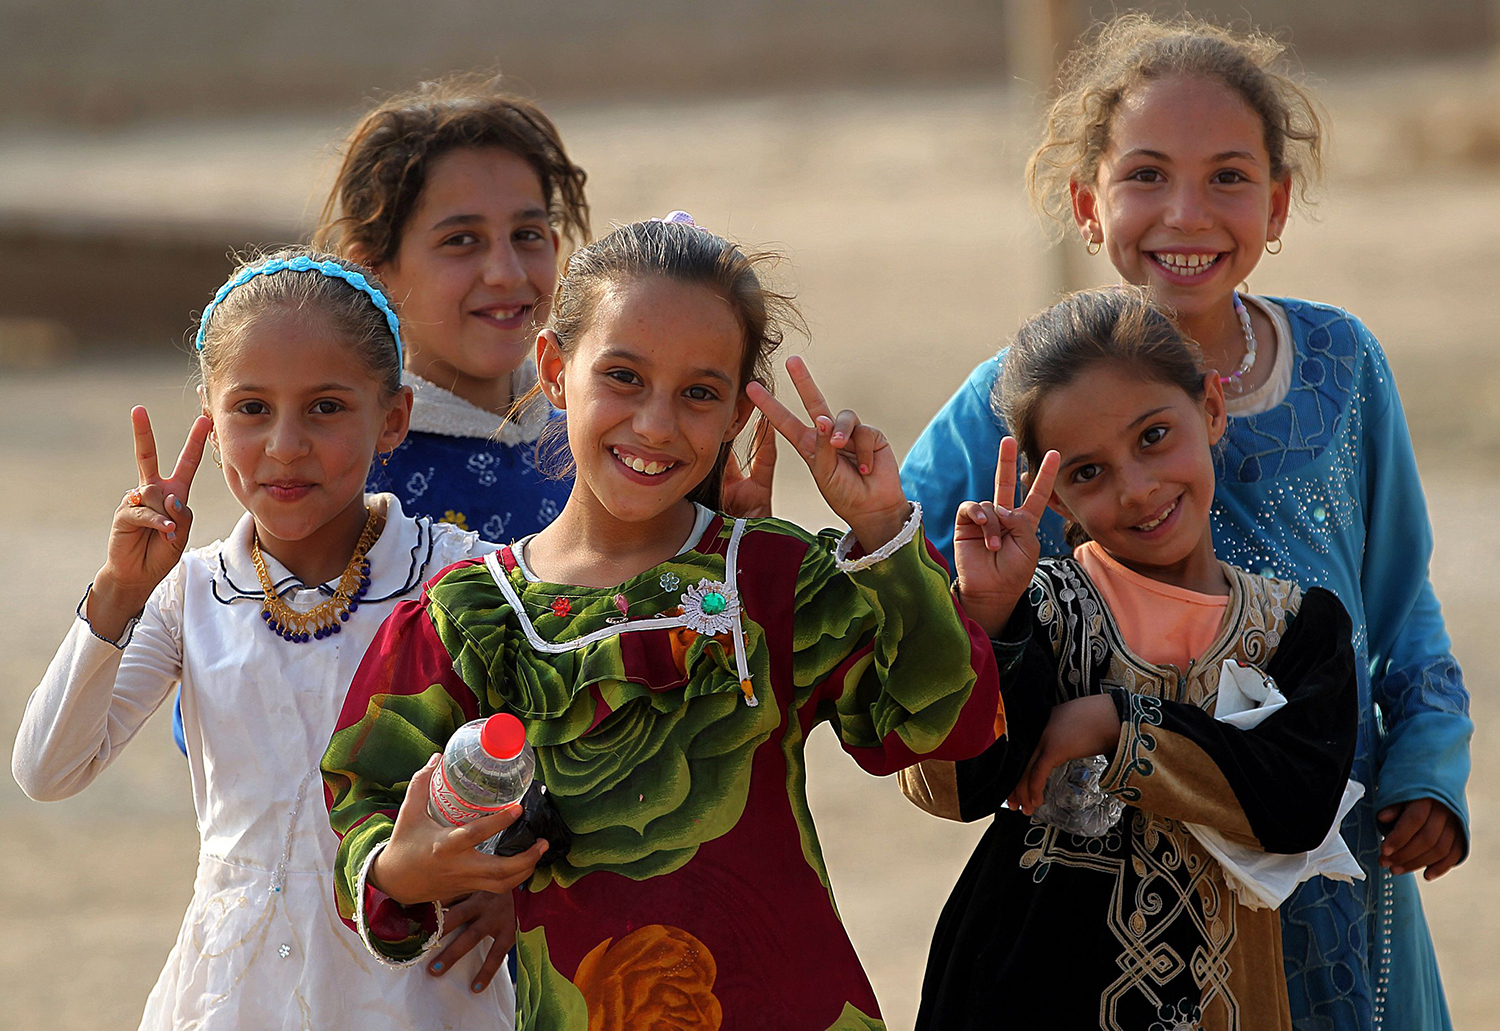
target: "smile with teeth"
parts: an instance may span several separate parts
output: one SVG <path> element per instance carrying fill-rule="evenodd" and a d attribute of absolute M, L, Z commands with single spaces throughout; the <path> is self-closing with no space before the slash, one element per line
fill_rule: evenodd
<path fill-rule="evenodd" d="M 651 476 L 659 475 L 675 467 L 679 463 L 673 462 L 664 463 L 644 460 L 637 456 L 633 456 L 622 453 L 618 448 L 612 448 L 611 450 L 616 459 L 629 468 L 636 472 Z"/>
<path fill-rule="evenodd" d="M 1180 275 L 1190 276 L 1204 273 L 1217 263 L 1221 255 L 1217 254 L 1187 254 L 1171 252 L 1152 252 L 1150 256 L 1164 268 Z"/>
<path fill-rule="evenodd" d="M 1153 530 L 1169 517 L 1174 512 L 1181 498 L 1173 501 L 1171 505 L 1156 517 L 1148 522 L 1136 525 L 1134 529 L 1146 532 Z"/>

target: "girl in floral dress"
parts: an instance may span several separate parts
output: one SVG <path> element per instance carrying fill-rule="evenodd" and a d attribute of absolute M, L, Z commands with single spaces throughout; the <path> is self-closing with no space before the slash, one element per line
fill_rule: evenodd
<path fill-rule="evenodd" d="M 780 1027 L 865 1029 L 882 1027 L 872 990 L 838 917 L 804 791 L 806 735 L 825 720 L 864 769 L 883 775 L 926 758 L 974 756 L 995 739 L 998 696 L 990 642 L 956 610 L 944 565 L 924 543 L 919 510 L 901 494 L 894 459 L 883 436 L 848 412 L 832 413 L 798 360 L 787 363 L 814 425 L 803 425 L 762 387 L 786 317 L 785 300 L 763 286 L 755 259 L 676 212 L 666 220 L 631 224 L 573 255 L 538 346 L 539 392 L 562 411 L 577 478 L 567 504 L 554 524 L 482 561 L 458 563 L 429 582 L 421 601 L 398 608 L 366 655 L 323 763 L 333 825 L 340 835 L 338 907 L 382 957 L 416 962 L 430 939 L 443 899 L 470 886 L 430 855 L 429 837 L 442 832 L 424 812 L 433 755 L 462 722 L 499 711 L 519 716 L 536 751 L 538 775 L 574 837 L 566 855 L 549 856 L 516 898 L 519 925 L 518 1026 L 531 1029 Z M 718 513 L 722 472 L 731 444 L 758 404 L 793 442 L 849 534 L 816 536 L 773 518 L 731 519 Z"/>

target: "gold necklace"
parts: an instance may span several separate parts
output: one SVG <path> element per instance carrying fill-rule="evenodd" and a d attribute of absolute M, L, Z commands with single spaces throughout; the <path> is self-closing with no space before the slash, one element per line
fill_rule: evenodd
<path fill-rule="evenodd" d="M 370 565 L 366 556 L 377 537 L 377 514 L 371 511 L 333 597 L 304 613 L 296 611 L 277 594 L 260 548 L 257 533 L 252 533 L 251 557 L 265 598 L 261 617 L 269 629 L 284 640 L 294 643 L 303 643 L 338 633 L 370 586 Z"/>

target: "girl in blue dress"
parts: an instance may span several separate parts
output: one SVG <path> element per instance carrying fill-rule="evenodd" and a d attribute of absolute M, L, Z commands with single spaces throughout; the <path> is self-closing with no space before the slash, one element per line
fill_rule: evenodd
<path fill-rule="evenodd" d="M 1113 20 L 1071 58 L 1027 177 L 1034 204 L 1059 224 L 1075 226 L 1091 254 L 1104 250 L 1123 280 L 1151 288 L 1223 376 L 1230 418 L 1221 453 L 1212 523 L 1216 553 L 1235 566 L 1333 591 L 1353 618 L 1361 713 L 1354 777 L 1368 792 L 1344 822 L 1343 833 L 1368 875 L 1360 884 L 1313 878 L 1282 907 L 1284 958 L 1294 1022 L 1305 1029 L 1444 1028 L 1451 1026 L 1413 872 L 1432 880 L 1465 858 L 1470 843 L 1465 788 L 1470 766 L 1468 698 L 1428 575 L 1432 535 L 1401 403 L 1381 345 L 1358 319 L 1335 306 L 1304 300 L 1256 297 L 1237 291 L 1265 253 L 1278 254 L 1291 200 L 1319 171 L 1321 127 L 1311 98 L 1274 66 L 1281 48 L 1263 35 L 1240 36 L 1190 20 L 1166 24 L 1133 14 Z M 931 513 L 934 543 L 952 557 L 942 530 L 961 502 L 989 489 L 1005 429 L 992 402 L 1005 352 L 980 364 L 924 431 L 902 467 L 905 489 Z M 1044 550 L 1065 552 L 1062 525 L 1054 516 L 1043 523 Z"/>

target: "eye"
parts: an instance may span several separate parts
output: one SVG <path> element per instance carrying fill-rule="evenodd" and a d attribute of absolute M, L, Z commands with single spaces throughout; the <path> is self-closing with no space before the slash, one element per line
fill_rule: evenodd
<path fill-rule="evenodd" d="M 334 399 L 321 399 L 312 406 L 313 414 L 328 415 L 332 415 L 345 410 L 346 406 Z"/>
<path fill-rule="evenodd" d="M 250 416 L 261 415 L 268 413 L 269 409 L 264 402 L 256 400 L 248 400 L 240 403 L 234 409 L 237 413 Z"/>
<path fill-rule="evenodd" d="M 1127 180 L 1149 183 L 1163 182 L 1165 178 L 1160 170 L 1150 166 L 1135 169 L 1126 176 Z"/>
<path fill-rule="evenodd" d="M 536 227 L 526 227 L 516 231 L 513 235 L 514 240 L 527 243 L 550 242 L 550 234 Z"/>
<path fill-rule="evenodd" d="M 632 371 L 628 369 L 613 369 L 606 371 L 605 375 L 609 378 L 623 385 L 637 385 L 641 382 L 639 377 Z"/>
<path fill-rule="evenodd" d="M 1217 184 L 1226 185 L 1233 185 L 1248 182 L 1251 180 L 1237 169 L 1225 169 L 1215 173 L 1212 181 Z"/>
<path fill-rule="evenodd" d="M 1168 431 L 1166 426 L 1159 425 L 1150 427 L 1142 433 L 1141 438 L 1142 444 L 1147 447 L 1151 446 L 1157 443 L 1165 437 Z"/>
<path fill-rule="evenodd" d="M 459 247 L 468 246 L 477 243 L 479 238 L 475 233 L 468 231 L 462 231 L 445 238 L 441 241 L 441 246 L 448 247 Z"/>
<path fill-rule="evenodd" d="M 693 401 L 704 402 L 712 402 L 718 400 L 719 394 L 710 388 L 702 385 L 695 385 L 688 388 L 684 391 L 684 395 Z"/>
<path fill-rule="evenodd" d="M 1090 463 L 1079 467 L 1074 470 L 1072 474 L 1072 480 L 1076 483 L 1086 483 L 1096 478 L 1101 471 L 1099 465 Z"/>

